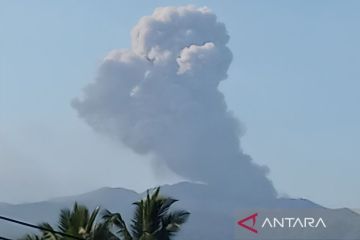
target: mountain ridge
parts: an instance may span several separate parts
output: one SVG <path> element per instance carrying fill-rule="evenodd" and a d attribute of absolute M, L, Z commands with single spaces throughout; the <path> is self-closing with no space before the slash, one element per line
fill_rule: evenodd
<path fill-rule="evenodd" d="M 185 209 L 191 212 L 189 220 L 184 226 L 177 239 L 197 240 L 208 239 L 206 240 L 234 239 L 235 226 L 236 220 L 236 209 L 247 208 L 252 206 L 246 201 L 240 202 L 236 199 L 231 199 L 226 196 L 220 195 L 207 185 L 187 182 L 177 183 L 177 184 L 161 186 L 161 193 L 166 196 L 170 196 L 179 200 L 174 207 Z M 0 204 L 0 215 L 9 217 L 35 224 L 43 222 L 48 222 L 52 224 L 56 224 L 60 209 L 67 207 L 71 207 L 75 201 L 85 205 L 91 209 L 100 206 L 113 212 L 118 212 L 122 214 L 125 220 L 129 220 L 132 216 L 134 207 L 132 203 L 144 197 L 146 191 L 140 193 L 124 188 L 117 188 L 105 187 L 96 190 L 84 193 L 78 195 L 55 198 L 45 201 L 14 205 L 8 204 Z M 307 199 L 281 198 L 272 200 L 264 200 L 262 204 L 253 206 L 265 208 L 317 208 L 328 209 Z M 0 232 L 3 237 L 14 238 L 18 238 L 33 230 L 0 221 Z M 352 219 L 359 219 L 360 224 L 360 216 L 350 210 L 340 209 L 339 213 Z"/>

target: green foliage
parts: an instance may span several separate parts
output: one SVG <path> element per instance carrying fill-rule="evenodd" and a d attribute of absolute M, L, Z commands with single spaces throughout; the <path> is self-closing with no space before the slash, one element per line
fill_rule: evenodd
<path fill-rule="evenodd" d="M 116 229 L 120 239 L 123 240 L 170 240 L 180 229 L 182 224 L 183 224 L 188 220 L 189 212 L 181 210 L 170 212 L 170 208 L 177 200 L 171 198 L 160 196 L 160 188 L 156 188 L 151 194 L 148 190 L 146 198 L 134 203 L 135 207 L 135 213 L 130 225 L 130 231 L 122 217 L 119 213 L 113 213 L 106 211 L 103 217 L 104 221 L 112 225 Z"/>
<path fill-rule="evenodd" d="M 68 209 L 62 209 L 59 216 L 58 225 L 56 230 L 51 225 L 47 223 L 43 223 L 38 226 L 49 231 L 45 230 L 41 231 L 41 236 L 33 235 L 29 235 L 25 236 L 22 240 L 74 240 L 74 238 L 69 237 L 59 234 L 54 233 L 55 230 L 61 233 L 79 238 L 92 240 L 96 240 L 111 239 L 112 235 L 107 226 L 102 223 L 97 224 L 95 223 L 96 219 L 99 214 L 100 208 L 98 207 L 90 213 L 87 207 L 75 203 L 72 210 Z"/>
<path fill-rule="evenodd" d="M 156 188 L 151 194 L 148 190 L 146 198 L 134 203 L 135 209 L 134 216 L 130 224 L 130 231 L 120 213 L 115 213 L 105 210 L 102 220 L 96 223 L 100 209 L 99 207 L 90 213 L 87 207 L 75 203 L 72 209 L 62 209 L 59 216 L 58 225 L 55 230 L 49 223 L 43 223 L 38 226 L 46 230 L 41 231 L 41 235 L 28 235 L 20 240 L 75 240 L 71 236 L 81 239 L 88 240 L 171 240 L 181 228 L 181 225 L 187 221 L 189 213 L 183 210 L 170 211 L 170 208 L 177 200 L 160 195 L 160 188 Z M 60 232 L 60 234 L 54 232 Z"/>

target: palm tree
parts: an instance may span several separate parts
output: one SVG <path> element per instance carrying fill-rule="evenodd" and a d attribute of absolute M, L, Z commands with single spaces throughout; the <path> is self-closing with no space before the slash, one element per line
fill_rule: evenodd
<path fill-rule="evenodd" d="M 134 216 L 131 222 L 129 230 L 125 222 L 119 213 L 112 213 L 106 210 L 103 216 L 104 221 L 115 228 L 121 240 L 171 240 L 174 235 L 180 230 L 181 225 L 186 222 L 190 213 L 183 210 L 177 210 L 170 212 L 170 208 L 177 200 L 167 197 L 160 196 L 160 188 L 157 188 L 150 194 L 148 190 L 146 198 L 134 203 L 136 207 Z"/>
<path fill-rule="evenodd" d="M 23 238 L 23 240 L 64 240 L 85 239 L 98 240 L 109 239 L 113 239 L 114 237 L 105 223 L 96 223 L 95 221 L 99 213 L 100 208 L 98 207 L 90 213 L 87 207 L 75 203 L 72 210 L 68 209 L 62 209 L 60 213 L 58 225 L 56 231 L 49 223 L 43 223 L 39 225 L 39 227 L 47 230 L 42 230 L 42 236 L 32 235 L 28 235 Z"/>
<path fill-rule="evenodd" d="M 34 235 L 29 234 L 24 237 L 20 239 L 23 240 L 44 240 L 44 238 L 40 236 L 33 234 Z"/>

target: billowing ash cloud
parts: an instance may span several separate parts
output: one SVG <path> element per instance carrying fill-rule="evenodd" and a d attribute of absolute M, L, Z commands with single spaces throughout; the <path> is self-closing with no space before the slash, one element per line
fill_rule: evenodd
<path fill-rule="evenodd" d="M 239 140 L 240 133 L 237 120 L 229 113 L 223 95 L 218 88 L 220 82 L 227 78 L 227 70 L 232 60 L 232 54 L 227 45 L 229 38 L 224 24 L 217 21 L 216 15 L 206 8 L 196 8 L 192 6 L 183 7 L 165 7 L 156 9 L 152 15 L 141 18 L 132 31 L 132 49 L 114 50 L 105 57 L 95 82 L 86 87 L 84 98 L 74 100 L 72 104 L 82 118 L 97 131 L 111 135 L 139 154 L 150 154 L 165 164 L 176 173 L 189 179 L 205 182 L 212 186 L 226 188 L 227 185 L 236 186 L 238 192 L 259 197 L 273 197 L 276 193 L 271 183 L 266 177 L 266 168 L 261 167 L 252 162 L 251 158 L 241 151 Z"/>

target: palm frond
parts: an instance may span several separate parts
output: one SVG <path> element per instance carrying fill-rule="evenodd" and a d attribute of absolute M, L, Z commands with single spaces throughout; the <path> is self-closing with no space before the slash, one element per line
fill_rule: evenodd
<path fill-rule="evenodd" d="M 180 226 L 186 222 L 188 220 L 190 213 L 186 211 L 182 210 L 176 210 L 178 211 L 173 211 L 173 212 L 164 217 L 163 222 L 164 226 L 168 232 L 176 232 L 180 230 Z"/>
<path fill-rule="evenodd" d="M 28 234 L 23 237 L 18 240 L 43 240 L 43 238 L 35 234 Z"/>
<path fill-rule="evenodd" d="M 130 233 L 127 227 L 125 222 L 122 217 L 119 213 L 111 213 L 110 211 L 106 210 L 105 211 L 103 215 L 103 219 L 108 226 L 112 226 L 116 228 L 117 230 L 117 231 L 123 239 L 124 240 L 133 240 L 133 238 Z"/>
<path fill-rule="evenodd" d="M 58 228 L 63 232 L 67 231 L 68 227 L 69 229 L 70 223 L 70 218 L 71 214 L 69 209 L 62 209 L 60 213 L 59 220 Z"/>
<path fill-rule="evenodd" d="M 48 229 L 46 230 L 41 230 L 41 231 L 43 234 L 43 239 L 50 240 L 56 240 L 60 239 L 59 236 L 54 233 L 54 229 L 52 227 L 49 223 L 43 223 L 38 226 L 44 229 Z M 47 231 L 48 230 L 50 231 Z"/>
<path fill-rule="evenodd" d="M 94 211 L 91 214 L 89 219 L 87 223 L 86 230 L 87 234 L 88 233 L 92 230 L 92 228 L 94 225 L 96 219 L 99 213 L 100 209 L 100 207 L 96 207 Z"/>

